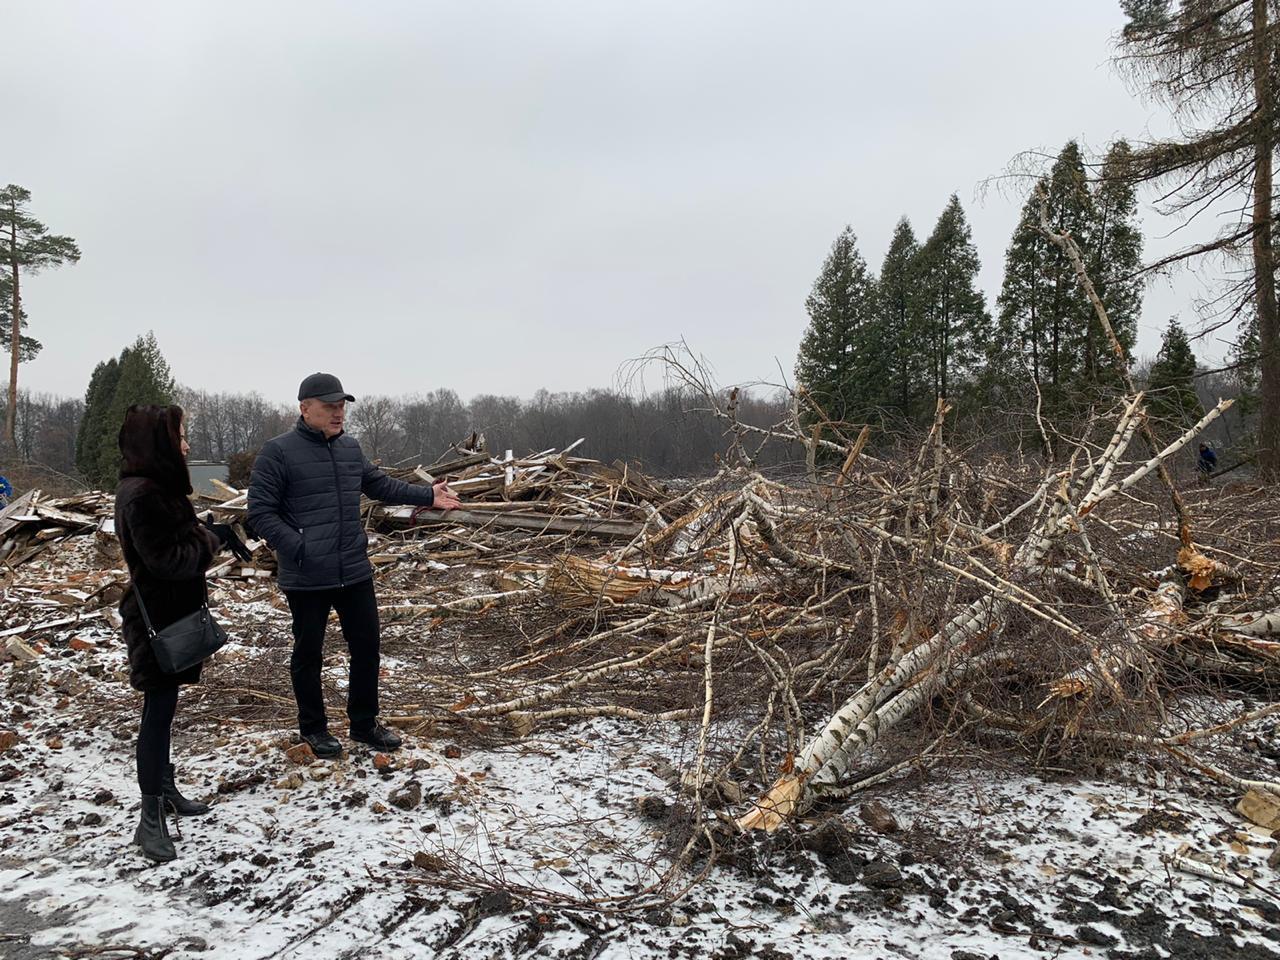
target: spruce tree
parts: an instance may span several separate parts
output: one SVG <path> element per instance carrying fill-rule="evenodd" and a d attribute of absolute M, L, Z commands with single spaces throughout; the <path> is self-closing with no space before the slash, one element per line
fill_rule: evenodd
<path fill-rule="evenodd" d="M 1176 319 L 1171 319 L 1164 335 L 1161 347 L 1148 375 L 1147 394 L 1147 406 L 1159 432 L 1162 427 L 1166 434 L 1176 434 L 1198 421 L 1204 412 L 1193 383 L 1197 367 L 1196 360 L 1185 331 Z"/>
<path fill-rule="evenodd" d="M 980 265 L 967 220 L 957 196 L 953 194 L 918 257 L 921 296 L 922 344 L 927 353 L 928 384 L 932 398 L 949 396 L 975 375 L 987 351 L 992 332 L 984 295 L 975 284 Z"/>
<path fill-rule="evenodd" d="M 1045 260 L 1049 287 L 1048 320 L 1046 332 L 1048 353 L 1048 381 L 1053 387 L 1053 404 L 1062 414 L 1077 398 L 1084 399 L 1089 372 L 1084 359 L 1092 327 L 1096 322 L 1094 311 L 1079 283 L 1069 258 L 1055 246 L 1050 245 L 1053 254 Z M 1060 153 L 1049 175 L 1048 194 L 1048 218 L 1051 228 L 1059 233 L 1070 233 L 1085 250 L 1091 249 L 1095 224 L 1097 218 L 1082 157 L 1077 142 L 1068 141 Z"/>
<path fill-rule="evenodd" d="M 1141 303 L 1141 283 L 1134 275 L 1140 266 L 1141 236 L 1136 224 L 1137 206 L 1131 186 L 1115 173 L 1130 150 L 1122 140 L 1110 149 L 1098 184 L 1091 189 L 1078 143 L 1071 141 L 1064 146 L 1051 171 L 1030 194 L 1006 254 L 1005 275 L 999 300 L 998 334 L 988 377 L 994 380 L 1020 367 L 1028 370 L 1044 400 L 1044 412 L 1052 421 L 1078 417 L 1085 407 L 1116 386 L 1118 379 L 1114 353 L 1092 306 L 1081 288 L 1069 258 L 1040 233 L 1041 191 L 1047 198 L 1048 220 L 1055 231 L 1070 233 L 1082 250 L 1086 264 L 1128 360 L 1134 342 Z"/>
<path fill-rule="evenodd" d="M 77 444 L 77 466 L 95 488 L 106 489 L 113 487 L 118 479 L 120 460 L 117 438 L 128 407 L 134 404 L 172 404 L 177 391 L 174 380 L 153 333 L 148 333 L 123 350 L 118 358 L 99 364 L 93 373 L 86 395 L 86 410 Z"/>
<path fill-rule="evenodd" d="M 119 377 L 119 361 L 114 357 L 95 366 L 85 396 L 85 409 L 78 428 L 76 443 L 76 467 L 91 485 L 97 488 L 111 487 L 112 481 L 104 482 L 98 468 L 104 445 L 115 445 L 118 432 L 118 424 L 114 432 L 108 425 L 108 416 L 111 403 Z"/>
<path fill-rule="evenodd" d="M 859 421 L 868 418 L 875 403 L 881 371 L 880 354 L 882 347 L 876 322 L 876 286 L 860 253 L 851 227 L 847 226 L 836 239 L 805 304 L 810 320 L 799 349 L 795 370 L 798 383 L 831 421 Z M 818 418 L 816 412 L 809 411 L 811 418 Z"/>
<path fill-rule="evenodd" d="M 1037 227 L 1040 214 L 1039 201 L 1034 191 L 1025 205 L 1006 254 L 1004 278 L 997 302 L 999 320 L 990 359 L 991 377 L 1007 382 L 1018 379 L 1020 369 L 1025 367 L 1034 383 L 1039 386 L 1048 382 L 1049 359 L 1048 316 L 1052 287 L 1047 266 L 1055 251 Z M 1047 192 L 1047 179 L 1040 182 Z"/>
<path fill-rule="evenodd" d="M 1129 360 L 1136 341 L 1138 320 L 1141 314 L 1143 286 L 1139 272 L 1142 266 L 1142 241 L 1135 190 L 1123 173 L 1131 163 L 1132 151 L 1127 142 L 1119 140 L 1108 150 L 1093 195 L 1095 221 L 1088 234 L 1087 265 L 1096 290 L 1106 309 L 1111 325 Z M 1114 353 L 1095 314 L 1090 310 L 1083 361 L 1087 383 L 1098 389 L 1118 385 Z"/>
<path fill-rule="evenodd" d="M 45 226 L 29 214 L 27 207 L 32 194 L 18 185 L 10 184 L 0 191 L 0 261 L 8 275 L 10 284 L 8 295 L 10 333 L 9 337 L 10 373 L 5 425 L 5 438 L 10 445 L 14 444 L 19 361 L 22 347 L 23 310 L 20 284 L 22 275 L 35 273 L 45 268 L 79 260 L 81 252 L 72 237 L 50 234 Z"/>
<path fill-rule="evenodd" d="M 884 346 L 881 402 L 885 407 L 896 408 L 904 421 L 911 421 L 918 411 L 919 396 L 927 381 L 926 355 L 922 349 L 923 318 L 921 314 L 919 245 L 907 217 L 899 220 L 882 266 L 878 282 L 880 335 Z"/>
<path fill-rule="evenodd" d="M 160 351 L 154 334 L 149 332 L 123 351 L 119 361 L 119 376 L 107 414 L 107 422 L 113 438 L 123 423 L 126 410 L 133 404 L 149 404 L 166 405 L 174 402 L 176 387 L 169 367 Z M 118 476 L 120 461 L 118 443 L 109 443 L 101 448 L 99 460 L 99 476 L 108 484 Z"/>

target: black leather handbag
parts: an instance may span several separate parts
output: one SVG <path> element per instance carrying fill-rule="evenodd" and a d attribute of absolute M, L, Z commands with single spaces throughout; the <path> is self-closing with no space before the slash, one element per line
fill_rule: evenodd
<path fill-rule="evenodd" d="M 200 608 L 158 631 L 153 626 L 140 593 L 134 583 L 133 588 L 149 637 L 151 648 L 162 670 L 167 673 L 179 673 L 204 661 L 227 642 L 228 636 L 221 626 L 213 619 L 208 607 L 208 595 L 206 582 L 204 602 Z"/>

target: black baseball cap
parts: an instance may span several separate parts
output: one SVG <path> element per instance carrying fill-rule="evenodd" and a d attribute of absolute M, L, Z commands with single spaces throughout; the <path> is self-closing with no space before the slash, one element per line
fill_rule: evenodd
<path fill-rule="evenodd" d="M 345 392 L 338 378 L 332 374 L 322 373 L 315 373 L 306 377 L 299 386 L 298 400 L 317 399 L 326 402 L 335 402 L 341 400 L 354 402 L 355 398 Z"/>

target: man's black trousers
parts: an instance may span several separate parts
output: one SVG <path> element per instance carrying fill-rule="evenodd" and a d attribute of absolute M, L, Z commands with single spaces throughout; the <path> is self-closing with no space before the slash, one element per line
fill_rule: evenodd
<path fill-rule="evenodd" d="M 294 642 L 291 660 L 291 676 L 298 709 L 300 731 L 304 736 L 328 731 L 321 681 L 322 654 L 326 623 L 331 609 L 336 610 L 350 656 L 350 674 L 347 711 L 352 732 L 365 732 L 371 729 L 378 713 L 379 623 L 373 583 L 372 579 L 335 589 L 286 591 L 286 596 L 292 613 Z"/>

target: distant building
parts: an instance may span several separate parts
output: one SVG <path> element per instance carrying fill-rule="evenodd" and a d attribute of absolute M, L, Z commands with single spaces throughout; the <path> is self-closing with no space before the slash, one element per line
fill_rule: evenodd
<path fill-rule="evenodd" d="M 215 479 L 223 483 L 227 482 L 229 471 L 229 465 L 225 462 L 197 461 L 189 461 L 188 465 L 194 493 L 218 497 L 224 496 L 225 491 L 221 490 L 211 482 Z"/>

